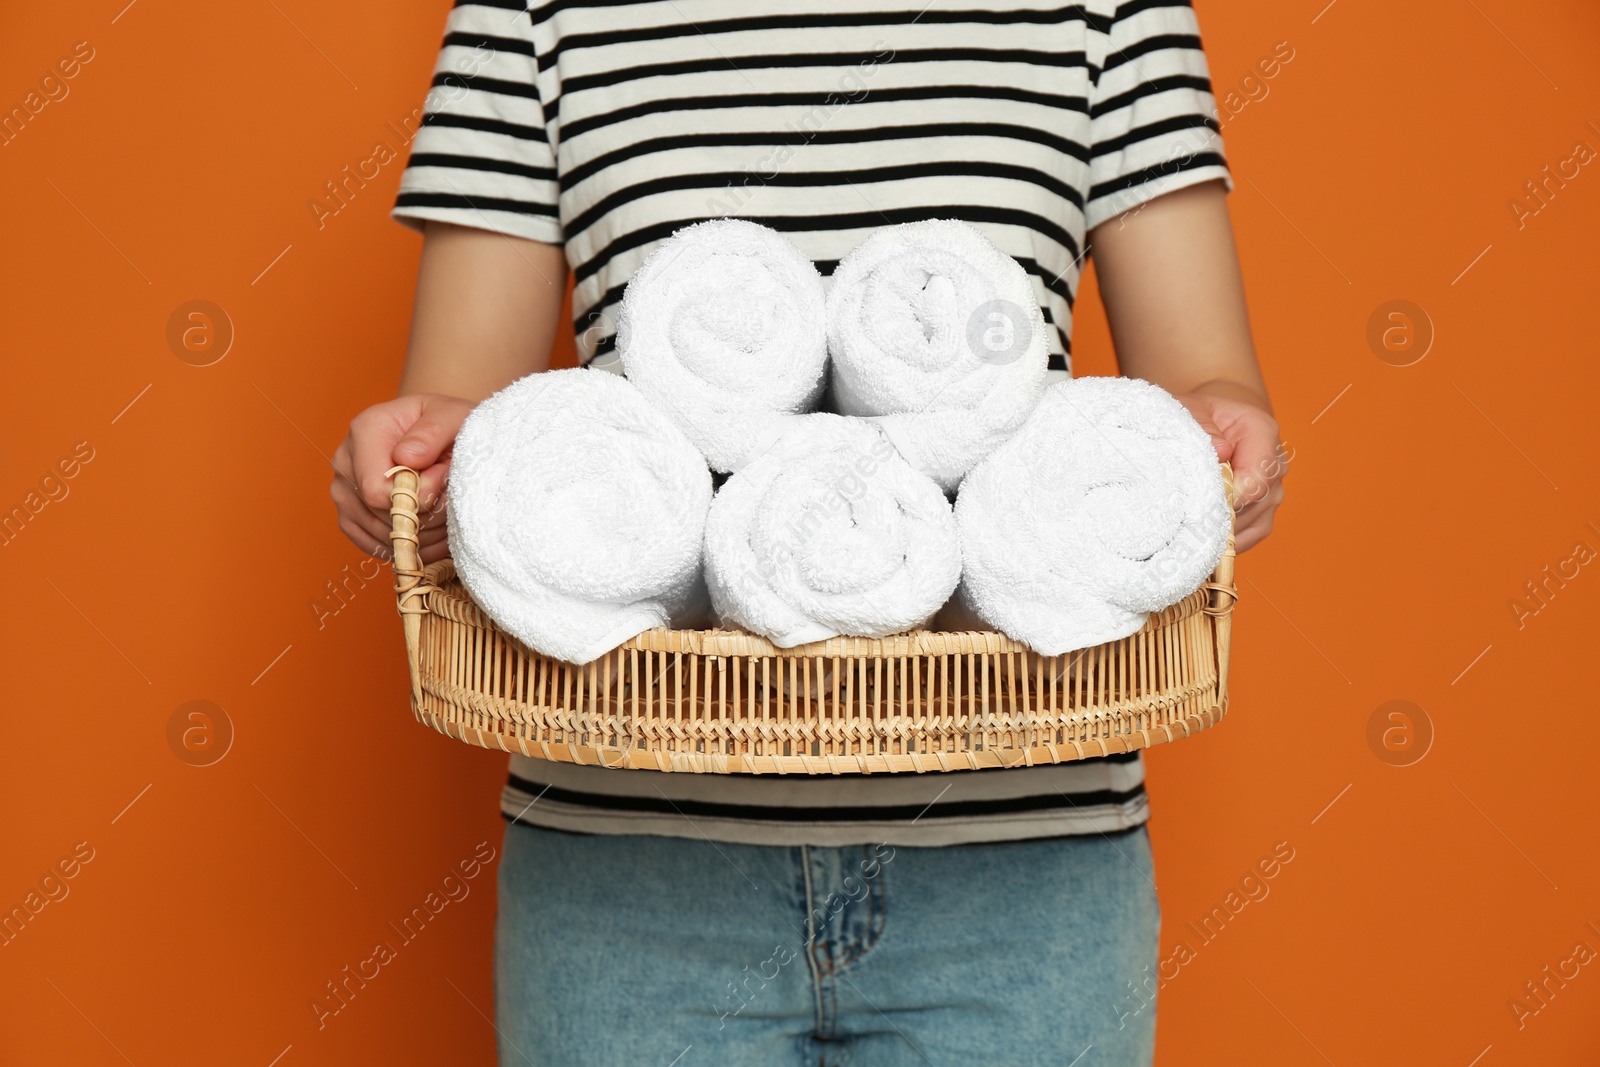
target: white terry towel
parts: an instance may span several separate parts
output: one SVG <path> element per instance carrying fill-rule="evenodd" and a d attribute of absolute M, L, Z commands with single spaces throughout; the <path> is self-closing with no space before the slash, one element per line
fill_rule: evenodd
<path fill-rule="evenodd" d="M 701 579 L 701 545 L 712 494 L 711 475 L 698 451 L 622 377 L 600 371 L 574 369 L 532 374 L 513 383 L 472 409 L 455 442 L 448 485 L 448 536 L 457 574 L 477 602 L 507 631 L 538 652 L 576 663 L 590 662 L 641 631 L 683 622 L 705 593 Z"/>
<path fill-rule="evenodd" d="M 712 604 L 725 622 L 768 637 L 778 647 L 789 647 L 841 635 L 877 637 L 901 632 L 928 620 L 948 598 L 960 576 L 960 555 L 953 510 L 937 485 L 906 463 L 873 424 L 829 414 L 806 415 L 765 454 L 737 472 L 717 491 L 707 523 L 705 557 Z"/>
<path fill-rule="evenodd" d="M 954 490 L 964 473 L 1020 427 L 1037 402 L 1046 384 L 1048 349 L 1046 329 L 1032 282 L 1020 265 L 969 224 L 952 220 L 930 220 L 882 228 L 845 256 L 832 276 L 827 310 L 833 408 L 845 415 L 876 417 L 895 446 L 913 466 L 934 478 L 946 490 Z"/>
<path fill-rule="evenodd" d="M 1148 613 L 1176 603 L 1206 580 L 1225 549 L 1232 518 L 1211 437 L 1176 399 L 1155 385 L 1129 378 L 1088 377 L 1053 384 L 1021 430 L 967 475 L 955 504 L 963 551 L 963 576 L 958 595 L 938 622 L 944 628 L 966 628 L 957 622 L 966 611 L 1047 656 L 1121 639 L 1140 630 Z"/>
<path fill-rule="evenodd" d="M 769 446 L 792 415 L 815 410 L 827 380 L 823 283 L 813 263 L 781 233 L 745 220 L 719 219 L 682 228 L 651 253 L 629 282 L 618 317 L 617 348 L 624 371 L 642 393 L 670 416 L 718 472 L 731 472 Z"/>

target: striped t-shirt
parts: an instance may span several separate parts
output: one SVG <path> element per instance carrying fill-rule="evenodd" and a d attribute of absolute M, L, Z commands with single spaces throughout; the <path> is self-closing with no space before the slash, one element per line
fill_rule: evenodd
<path fill-rule="evenodd" d="M 842 256 L 880 226 L 934 217 L 963 219 L 977 226 L 1030 273 L 1051 336 L 1051 369 L 1068 374 L 1072 307 L 1087 249 L 1085 232 L 1164 192 L 1228 176 L 1196 20 L 1187 2 L 1094 0 L 1073 5 L 1019 0 L 975 6 L 952 0 L 895 8 L 841 0 L 771 0 L 759 6 L 720 0 L 556 0 L 531 9 L 521 0 L 479 0 L 454 7 L 394 214 L 413 226 L 431 219 L 562 245 L 574 277 L 574 329 L 586 364 L 620 372 L 614 352 L 615 315 L 628 279 L 654 247 L 682 225 L 736 215 L 785 232 L 828 276 Z M 646 833 L 756 843 L 936 845 L 1130 829 L 1148 818 L 1141 759 L 1131 756 L 1040 767 L 927 774 L 758 777 L 607 769 L 514 757 L 502 804 L 506 817 L 558 829 L 597 833 Z"/>

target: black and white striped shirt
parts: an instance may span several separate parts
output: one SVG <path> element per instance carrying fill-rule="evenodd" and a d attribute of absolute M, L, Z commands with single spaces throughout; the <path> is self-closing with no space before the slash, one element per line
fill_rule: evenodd
<path fill-rule="evenodd" d="M 1182 0 L 1090 0 L 1082 4 L 1019 0 L 977 5 L 951 0 L 896 8 L 841 0 L 770 0 L 757 6 L 721 0 L 555 0 L 530 10 L 524 0 L 479 0 L 454 7 L 394 214 L 409 225 L 432 219 L 563 245 L 574 276 L 574 328 L 584 362 L 615 371 L 614 316 L 628 279 L 658 242 L 688 223 L 732 214 L 784 231 L 826 274 L 876 227 L 931 217 L 955 217 L 975 224 L 1029 272 L 1051 333 L 1052 369 L 1068 374 L 1072 309 L 1090 230 L 1164 192 L 1228 176 L 1196 19 Z M 773 844 L 881 842 L 928 845 L 1129 829 L 1147 818 L 1141 760 L 1133 756 L 1036 768 L 898 776 L 751 777 L 610 770 L 515 758 L 502 806 L 508 817 L 562 829 L 607 833 L 654 833 Z"/>

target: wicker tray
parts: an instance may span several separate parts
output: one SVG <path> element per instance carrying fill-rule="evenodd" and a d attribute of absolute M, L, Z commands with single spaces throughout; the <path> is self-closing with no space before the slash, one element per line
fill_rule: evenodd
<path fill-rule="evenodd" d="M 813 774 L 940 771 L 1054 763 L 1133 750 L 1188 736 L 1219 721 L 1226 711 L 1231 615 L 1236 599 L 1232 538 L 1209 583 L 1157 615 L 1132 637 L 1062 656 L 1041 656 L 999 632 L 915 632 L 879 639 L 837 638 L 784 650 L 744 632 L 652 629 L 591 663 L 577 666 L 536 653 L 498 628 L 462 587 L 448 558 L 423 567 L 418 554 L 417 472 L 395 468 L 392 501 L 393 564 L 410 668 L 412 710 L 420 722 L 469 744 L 552 760 L 674 772 Z M 1231 498 L 1232 474 L 1223 467 Z"/>

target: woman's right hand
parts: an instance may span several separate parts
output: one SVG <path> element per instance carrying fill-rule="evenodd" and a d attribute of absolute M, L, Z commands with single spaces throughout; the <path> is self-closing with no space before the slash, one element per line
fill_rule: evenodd
<path fill-rule="evenodd" d="M 522 376 L 547 369 L 566 287 L 564 248 L 486 230 L 429 221 L 426 226 L 404 373 L 400 376 L 400 398 L 371 406 L 352 420 L 349 435 L 332 458 L 336 476 L 330 491 L 338 511 L 340 529 L 363 551 L 387 559 L 390 555 L 390 481 L 385 472 L 399 464 L 419 471 L 419 550 L 424 564 L 447 557 L 444 492 L 456 434 L 475 404 Z"/>
<path fill-rule="evenodd" d="M 419 548 L 422 561 L 428 564 L 448 555 L 445 520 L 444 492 L 454 440 L 465 418 L 475 405 L 473 401 L 440 394 L 416 394 L 373 405 L 352 419 L 349 436 L 339 446 L 332 459 L 336 474 L 329 491 L 337 509 L 340 529 L 362 550 L 385 560 L 390 557 L 390 468 L 400 464 L 419 471 Z"/>

